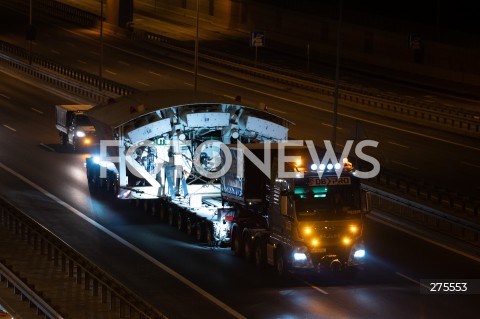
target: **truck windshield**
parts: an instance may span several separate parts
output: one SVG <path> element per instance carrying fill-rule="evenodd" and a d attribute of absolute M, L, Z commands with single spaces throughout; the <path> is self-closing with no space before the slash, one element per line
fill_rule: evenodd
<path fill-rule="evenodd" d="M 337 186 L 310 186 L 296 187 L 294 193 L 295 210 L 299 221 L 328 220 L 333 220 L 359 218 L 361 213 L 360 190 L 356 187 L 352 185 L 339 185 Z"/>
<path fill-rule="evenodd" d="M 92 125 L 89 118 L 85 115 L 77 115 L 75 119 L 75 124 L 78 126 L 90 126 Z"/>

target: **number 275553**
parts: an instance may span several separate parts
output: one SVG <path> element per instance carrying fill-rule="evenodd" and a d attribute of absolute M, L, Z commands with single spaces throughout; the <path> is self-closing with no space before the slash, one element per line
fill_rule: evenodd
<path fill-rule="evenodd" d="M 437 282 L 439 283 L 431 282 L 433 283 L 429 283 L 431 293 L 432 292 L 466 292 L 468 289 L 467 283 L 463 282 Z"/>

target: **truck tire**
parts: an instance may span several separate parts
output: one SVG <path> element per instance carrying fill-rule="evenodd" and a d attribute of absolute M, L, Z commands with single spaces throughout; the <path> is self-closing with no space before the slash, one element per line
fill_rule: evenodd
<path fill-rule="evenodd" d="M 239 234 L 238 228 L 234 230 L 232 238 L 232 250 L 233 250 L 235 255 L 238 256 L 243 256 L 244 251 L 242 238 L 241 234 Z"/>
<path fill-rule="evenodd" d="M 192 220 L 192 218 L 188 218 L 186 222 L 186 232 L 188 236 L 193 236 L 194 230 L 194 224 Z"/>
<path fill-rule="evenodd" d="M 258 268 L 265 268 L 266 264 L 266 247 L 263 242 L 260 238 L 256 238 L 254 248 L 255 254 L 254 258 L 255 266 Z"/>
<path fill-rule="evenodd" d="M 215 244 L 215 240 L 213 232 L 213 226 L 207 223 L 205 225 L 205 236 L 206 242 L 208 246 L 214 246 Z"/>
<path fill-rule="evenodd" d="M 284 278 L 282 277 L 286 277 L 287 273 L 285 259 L 283 251 L 281 248 L 278 248 L 275 254 L 275 270 L 278 276 L 279 277 Z"/>
<path fill-rule="evenodd" d="M 60 141 L 61 145 L 65 147 L 66 145 L 67 147 L 68 141 L 68 135 L 62 132 L 60 132 Z"/>
<path fill-rule="evenodd" d="M 171 207 L 169 207 L 168 210 L 168 221 L 169 225 L 174 226 L 175 226 L 175 222 L 176 218 L 174 209 Z"/>
<path fill-rule="evenodd" d="M 183 231 L 185 230 L 186 220 L 185 214 L 180 211 L 177 214 L 177 226 L 178 230 Z"/>
<path fill-rule="evenodd" d="M 253 240 L 251 240 L 250 235 L 246 232 L 243 237 L 244 256 L 245 258 L 248 262 L 253 262 L 255 253 L 254 251 Z"/>
<path fill-rule="evenodd" d="M 200 222 L 197 222 L 195 228 L 195 237 L 197 242 L 201 242 L 203 241 L 205 236 L 204 235 L 204 224 Z"/>
<path fill-rule="evenodd" d="M 160 201 L 159 204 L 159 213 L 160 221 L 165 222 L 167 220 L 168 212 L 167 204 L 163 203 L 165 202 Z"/>

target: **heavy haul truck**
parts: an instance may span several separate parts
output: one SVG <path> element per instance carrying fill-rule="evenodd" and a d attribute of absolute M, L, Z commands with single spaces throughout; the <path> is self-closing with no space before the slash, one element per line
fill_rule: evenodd
<path fill-rule="evenodd" d="M 291 270 L 338 270 L 361 265 L 365 252 L 362 240 L 362 217 L 366 209 L 365 196 L 350 164 L 333 161 L 324 164 L 308 161 L 309 147 L 288 147 L 288 129 L 290 122 L 271 113 L 242 105 L 217 95 L 180 90 L 160 90 L 122 97 L 116 101 L 98 105 L 87 112 L 100 140 L 99 151 L 86 159 L 87 176 L 91 192 L 108 192 L 116 199 L 130 201 L 204 242 L 223 246 L 230 245 L 235 253 L 255 262 L 258 266 L 273 265 L 281 276 Z M 284 155 L 301 159 L 310 166 L 292 165 Z M 288 177 L 277 174 L 280 166 Z M 336 164 L 341 166 L 340 170 L 332 167 Z M 263 152 L 268 149 L 271 155 Z"/>

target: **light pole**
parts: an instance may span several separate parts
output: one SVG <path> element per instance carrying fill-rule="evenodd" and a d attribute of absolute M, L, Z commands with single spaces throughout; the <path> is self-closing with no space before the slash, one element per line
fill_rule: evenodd
<path fill-rule="evenodd" d="M 33 15 L 32 0 L 30 0 L 29 3 L 29 24 L 27 30 L 27 37 L 29 41 L 29 63 L 31 66 L 32 62 L 32 43 L 35 31 L 32 24 L 33 22 L 32 13 Z"/>
<path fill-rule="evenodd" d="M 100 17 L 100 29 L 99 48 L 99 89 L 101 92 L 102 88 L 102 84 L 103 80 L 102 76 L 103 66 L 103 14 L 104 0 L 101 0 Z"/>
<path fill-rule="evenodd" d="M 196 92 L 197 91 L 198 65 L 199 44 L 199 0 L 197 0 L 196 4 L 196 30 L 195 43 L 194 64 L 194 91 Z"/>
<path fill-rule="evenodd" d="M 339 17 L 337 31 L 337 40 L 336 57 L 335 80 L 334 95 L 333 116 L 332 125 L 333 129 L 332 136 L 332 145 L 334 150 L 336 149 L 337 129 L 337 118 L 338 108 L 339 86 L 340 60 L 340 46 L 342 18 L 343 10 L 343 0 L 338 0 L 340 1 L 339 6 Z"/>

